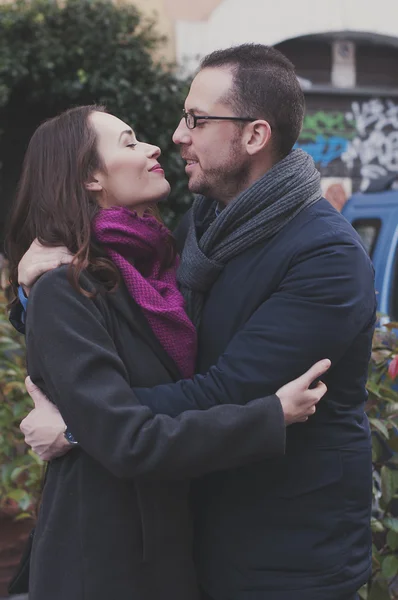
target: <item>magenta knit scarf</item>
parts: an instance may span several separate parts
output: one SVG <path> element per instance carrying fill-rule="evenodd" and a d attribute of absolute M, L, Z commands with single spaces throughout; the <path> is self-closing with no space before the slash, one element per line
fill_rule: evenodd
<path fill-rule="evenodd" d="M 140 216 L 124 207 L 114 207 L 109 209 L 101 209 L 93 223 L 93 232 L 96 238 L 104 247 L 107 253 L 120 272 L 131 296 L 141 308 L 154 333 L 163 347 L 176 364 L 183 378 L 191 378 L 194 373 L 197 345 L 196 329 L 187 316 L 184 307 L 184 300 L 178 289 L 176 278 L 176 271 L 179 261 L 178 257 L 172 267 L 165 270 L 161 269 L 162 259 L 166 250 L 166 242 L 170 232 L 151 215 Z"/>

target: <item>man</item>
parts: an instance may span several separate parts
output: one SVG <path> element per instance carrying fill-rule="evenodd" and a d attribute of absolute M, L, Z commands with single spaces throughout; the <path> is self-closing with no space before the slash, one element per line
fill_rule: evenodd
<path fill-rule="evenodd" d="M 371 506 L 371 457 L 369 428 L 364 411 L 366 377 L 375 315 L 372 265 L 352 227 L 321 197 L 319 176 L 310 157 L 299 150 L 291 151 L 300 133 L 304 114 L 304 99 L 292 65 L 278 50 L 260 45 L 246 45 L 215 52 L 204 59 L 186 100 L 184 115 L 173 137 L 185 160 L 190 190 L 199 196 L 175 233 L 182 256 L 179 281 L 190 315 L 199 331 L 198 375 L 191 380 L 135 391 L 141 402 L 158 412 L 174 415 L 193 408 L 208 408 L 219 401 L 220 391 L 238 404 L 272 392 L 283 382 L 296 376 L 323 355 L 332 359 L 332 369 L 326 378 L 328 392 L 314 417 L 306 425 L 288 427 L 286 456 L 226 472 L 220 472 L 196 481 L 191 492 L 196 526 L 195 551 L 199 578 L 205 598 L 212 600 L 352 600 L 360 586 L 370 577 L 371 562 L 370 510 Z M 51 251 L 27 278 L 22 272 L 21 281 L 28 284 L 55 259 Z M 61 422 L 47 446 L 59 438 L 65 424 Z M 54 452 L 65 451 L 62 443 Z"/>

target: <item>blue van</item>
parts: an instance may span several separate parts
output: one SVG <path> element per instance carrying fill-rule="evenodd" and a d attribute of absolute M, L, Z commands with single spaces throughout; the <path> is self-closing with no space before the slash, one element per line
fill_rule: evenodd
<path fill-rule="evenodd" d="M 344 207 L 342 213 L 358 232 L 366 249 L 371 257 L 375 268 L 375 286 L 377 293 L 378 311 L 383 314 L 388 315 L 390 320 L 398 322 L 398 190 L 386 189 L 376 191 L 375 186 L 364 193 L 357 193 L 352 196 Z M 388 188 L 397 179 L 395 175 L 388 183 Z"/>

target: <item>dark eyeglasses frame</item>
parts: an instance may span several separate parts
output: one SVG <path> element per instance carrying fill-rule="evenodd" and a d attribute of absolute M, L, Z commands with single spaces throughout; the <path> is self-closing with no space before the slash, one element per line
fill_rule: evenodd
<path fill-rule="evenodd" d="M 183 110 L 182 113 L 183 117 L 185 120 L 186 125 L 188 129 L 193 130 L 197 125 L 197 121 L 204 120 L 213 120 L 234 121 L 240 121 L 253 122 L 257 120 L 257 119 L 249 117 L 238 117 L 230 116 L 232 117 L 220 116 L 206 116 L 196 115 Z M 188 121 L 189 118 L 193 118 L 193 126 L 189 126 Z"/>

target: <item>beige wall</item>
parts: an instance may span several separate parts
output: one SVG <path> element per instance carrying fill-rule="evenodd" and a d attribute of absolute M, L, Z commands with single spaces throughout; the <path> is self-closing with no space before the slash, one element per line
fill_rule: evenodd
<path fill-rule="evenodd" d="M 291 38 L 312 33 L 349 30 L 371 32 L 397 37 L 398 7 L 398 0 L 378 0 L 376 12 L 374 0 L 320 0 L 300 0 L 287 0 L 277 3 L 273 0 L 115 0 L 131 2 L 137 5 L 143 13 L 156 17 L 158 31 L 169 38 L 160 55 L 167 60 L 175 61 L 189 73 L 195 70 L 201 57 L 214 49 L 246 42 L 259 42 L 272 45 Z"/>
<path fill-rule="evenodd" d="M 206 20 L 217 6 L 221 4 L 222 0 L 195 0 L 197 1 L 189 0 L 164 0 L 164 4 L 167 12 L 173 21 L 179 20 L 194 21 Z"/>
<path fill-rule="evenodd" d="M 216 49 L 249 42 L 273 45 L 285 40 L 309 34 L 336 31 L 347 31 L 370 32 L 393 37 L 398 37 L 398 0 L 378 0 L 377 4 L 372 0 L 320 0 L 286 0 L 279 2 L 272 0 L 223 0 L 217 3 L 204 20 L 185 19 L 180 16 L 175 19 L 175 37 L 176 59 L 179 64 L 186 65 L 186 69 L 191 72 L 195 70 L 201 57 Z M 194 0 L 199 4 L 205 0 Z"/>
<path fill-rule="evenodd" d="M 165 0 L 120 0 L 122 1 L 129 2 L 136 5 L 143 14 L 151 17 L 155 17 L 157 25 L 156 27 L 159 33 L 166 36 L 168 40 L 159 53 L 159 58 L 169 61 L 173 61 L 176 59 L 174 23 L 166 9 Z"/>
<path fill-rule="evenodd" d="M 223 0 L 125 0 L 133 3 L 145 14 L 156 17 L 158 31 L 163 35 L 167 35 L 168 41 L 161 54 L 165 59 L 174 61 L 176 58 L 175 33 L 175 25 L 176 21 L 185 21 L 192 22 L 203 21 L 207 19 Z"/>

